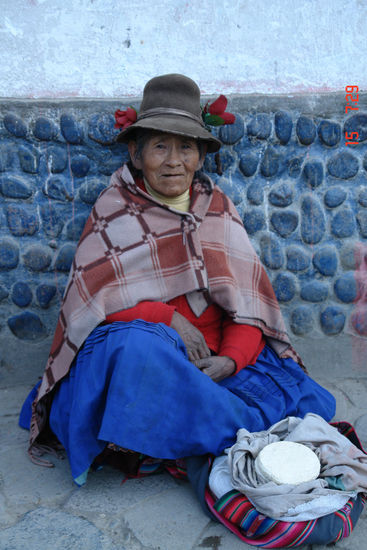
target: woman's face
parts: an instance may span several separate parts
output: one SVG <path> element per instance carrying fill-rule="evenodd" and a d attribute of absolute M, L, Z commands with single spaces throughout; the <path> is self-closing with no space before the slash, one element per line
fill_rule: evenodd
<path fill-rule="evenodd" d="M 189 188 L 192 182 L 195 171 L 201 168 L 204 160 L 205 154 L 200 158 L 198 147 L 195 139 L 182 136 L 165 133 L 158 133 L 150 138 L 144 146 L 140 156 L 136 156 L 136 142 L 130 142 L 128 146 L 130 155 L 133 163 L 136 168 L 142 171 L 144 176 L 152 188 L 159 193 L 168 197 L 174 197 L 182 194 Z"/>

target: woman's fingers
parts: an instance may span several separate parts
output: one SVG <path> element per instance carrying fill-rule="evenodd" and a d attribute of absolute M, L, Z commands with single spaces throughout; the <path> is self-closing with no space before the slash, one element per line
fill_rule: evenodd
<path fill-rule="evenodd" d="M 217 382 L 233 374 L 236 368 L 235 362 L 230 358 L 226 356 L 213 356 L 208 358 L 199 360 L 194 363 L 202 372 L 210 377 L 213 381 Z"/>
<path fill-rule="evenodd" d="M 171 327 L 175 329 L 181 337 L 185 345 L 188 355 L 190 361 L 193 362 L 199 359 L 210 356 L 210 351 L 201 332 L 183 316 L 176 311 L 173 315 L 171 323 Z"/>

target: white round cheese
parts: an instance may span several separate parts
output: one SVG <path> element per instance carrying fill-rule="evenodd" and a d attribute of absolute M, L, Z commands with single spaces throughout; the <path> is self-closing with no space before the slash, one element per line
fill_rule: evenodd
<path fill-rule="evenodd" d="M 320 471 L 320 462 L 316 454 L 308 447 L 302 444 L 286 441 L 278 441 L 265 446 L 260 452 L 255 461 L 255 469 L 257 473 L 261 475 L 268 481 L 272 481 L 278 484 L 298 484 L 316 479 L 319 475 Z"/>

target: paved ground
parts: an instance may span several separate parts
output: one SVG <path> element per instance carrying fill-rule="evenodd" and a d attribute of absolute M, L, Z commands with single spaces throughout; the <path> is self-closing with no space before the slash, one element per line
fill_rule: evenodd
<path fill-rule="evenodd" d="M 33 465 L 26 456 L 28 433 L 17 426 L 17 417 L 20 406 L 30 388 L 24 385 L 0 390 L 0 550 L 201 550 L 205 549 L 228 550 L 242 550 L 253 548 L 244 544 L 222 526 L 208 520 L 200 508 L 188 484 L 171 478 L 167 473 L 140 480 L 131 480 L 121 485 L 123 474 L 109 468 L 90 474 L 86 486 L 80 489 L 72 483 L 67 461 L 58 461 L 54 469 L 46 469 Z M 338 405 L 336 419 L 353 422 L 362 440 L 367 444 L 367 379 L 338 379 L 333 385 L 317 379 L 336 395 Z M 366 549 L 367 525 L 365 513 L 350 538 L 338 543 L 339 549 L 362 550 Z"/>

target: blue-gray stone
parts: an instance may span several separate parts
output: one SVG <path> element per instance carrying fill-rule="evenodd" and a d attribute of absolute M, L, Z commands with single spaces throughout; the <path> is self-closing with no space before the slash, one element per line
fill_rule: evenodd
<path fill-rule="evenodd" d="M 318 134 L 320 139 L 322 143 L 330 147 L 332 147 L 338 144 L 341 138 L 341 129 L 338 123 L 326 120 L 323 120 L 318 127 Z"/>
<path fill-rule="evenodd" d="M 315 252 L 313 259 L 313 264 L 316 269 L 323 275 L 328 276 L 333 276 L 336 272 L 338 265 L 338 260 L 337 253 L 335 247 L 331 246 L 324 246 Z"/>
<path fill-rule="evenodd" d="M 265 177 L 272 177 L 276 175 L 279 169 L 279 155 L 273 147 L 269 146 L 266 150 L 262 159 L 260 166 L 260 170 L 261 174 Z"/>
<path fill-rule="evenodd" d="M 244 124 L 242 119 L 240 115 L 236 114 L 236 119 L 234 124 L 226 125 L 220 127 L 219 134 L 219 138 L 224 144 L 229 145 L 233 145 L 243 137 L 244 133 Z"/>
<path fill-rule="evenodd" d="M 282 237 L 284 238 L 290 235 L 296 228 L 298 224 L 298 213 L 288 210 L 290 211 L 273 212 L 271 216 L 271 223 L 276 232 Z"/>
<path fill-rule="evenodd" d="M 288 273 L 279 273 L 275 278 L 272 285 L 278 301 L 283 302 L 288 302 L 294 298 L 296 291 L 296 284 L 294 276 Z"/>
<path fill-rule="evenodd" d="M 71 161 L 71 169 L 73 173 L 74 176 L 79 177 L 84 177 L 88 172 L 90 168 L 90 161 L 87 156 L 81 154 L 73 157 Z"/>
<path fill-rule="evenodd" d="M 233 154 L 228 150 L 223 150 L 220 154 L 220 162 L 223 173 L 228 170 L 235 171 L 237 162 Z M 216 158 L 216 154 L 207 154 L 205 160 L 204 171 L 212 173 L 216 173 L 217 169 Z M 121 166 L 121 157 L 119 165 Z"/>
<path fill-rule="evenodd" d="M 124 154 L 120 154 L 117 156 L 108 155 L 100 157 L 98 169 L 100 173 L 109 176 L 113 174 L 123 163 L 128 161 L 129 157 L 128 152 Z M 215 171 L 214 166 L 212 170 L 206 170 L 211 172 Z M 210 155 L 207 155 L 206 158 L 207 159 Z M 205 164 L 205 170 L 206 168 L 206 162 Z"/>
<path fill-rule="evenodd" d="M 0 172 L 6 171 L 9 168 L 10 164 L 10 151 L 8 146 L 4 144 L 0 144 Z"/>
<path fill-rule="evenodd" d="M 45 308 L 43 309 L 48 308 L 50 303 L 52 299 L 55 295 L 57 290 L 55 285 L 51 284 L 41 283 L 43 284 L 38 285 L 36 289 L 36 296 L 40 307 Z"/>
<path fill-rule="evenodd" d="M 310 307 L 305 305 L 300 305 L 293 310 L 290 317 L 290 325 L 292 330 L 294 334 L 302 336 L 308 333 L 312 330 L 314 323 L 312 311 Z"/>
<path fill-rule="evenodd" d="M 252 210 L 244 212 L 243 218 L 243 222 L 246 230 L 248 234 L 252 235 L 265 227 L 265 216 L 263 211 L 259 209 L 252 209 Z"/>
<path fill-rule="evenodd" d="M 361 206 L 366 207 L 367 207 L 367 188 L 365 188 L 361 190 L 358 196 L 358 201 Z"/>
<path fill-rule="evenodd" d="M 50 249 L 40 244 L 36 244 L 30 246 L 26 251 L 23 256 L 23 260 L 24 264 L 29 270 L 37 272 L 46 270 L 51 264 L 52 256 Z"/>
<path fill-rule="evenodd" d="M 26 282 L 22 281 L 18 281 L 13 285 L 11 293 L 11 298 L 14 304 L 20 307 L 25 307 L 29 305 L 32 301 L 33 296 L 32 291 L 30 287 Z"/>
<path fill-rule="evenodd" d="M 313 120 L 305 116 L 300 116 L 296 124 L 296 132 L 299 140 L 301 144 L 306 145 L 310 145 L 314 140 L 316 136 L 316 130 Z"/>
<path fill-rule="evenodd" d="M 85 225 L 88 216 L 81 214 L 76 216 L 67 223 L 66 228 L 66 238 L 69 240 L 74 240 L 78 241 L 81 235 Z"/>
<path fill-rule="evenodd" d="M 11 233 L 16 236 L 32 235 L 39 230 L 39 225 L 38 216 L 34 214 L 27 212 L 23 206 L 15 205 L 7 205 L 6 210 L 7 222 Z"/>
<path fill-rule="evenodd" d="M 322 183 L 324 175 L 324 171 L 322 163 L 318 161 L 310 161 L 305 163 L 302 172 L 302 177 L 307 186 L 313 189 L 317 187 Z"/>
<path fill-rule="evenodd" d="M 310 263 L 310 258 L 308 254 L 304 249 L 296 245 L 292 245 L 287 248 L 286 252 L 287 262 L 287 269 L 294 272 L 303 271 L 309 267 Z"/>
<path fill-rule="evenodd" d="M 311 196 L 307 196 L 303 198 L 301 205 L 301 233 L 303 241 L 308 244 L 316 244 L 321 240 L 325 232 L 325 219 L 323 210 L 317 200 Z"/>
<path fill-rule="evenodd" d="M 359 211 L 356 217 L 360 233 L 363 238 L 367 238 L 367 211 Z"/>
<path fill-rule="evenodd" d="M 18 152 L 21 167 L 23 171 L 29 173 L 34 174 L 38 173 L 39 167 L 39 161 L 40 159 L 38 151 L 33 147 L 24 146 L 20 146 Z"/>
<path fill-rule="evenodd" d="M 361 114 L 356 114 L 347 119 L 344 125 L 344 132 L 350 133 L 351 132 L 358 132 L 359 135 L 358 140 L 353 139 L 352 141 L 358 141 L 359 143 L 365 141 L 367 138 L 367 114 L 359 113 Z"/>
<path fill-rule="evenodd" d="M 255 174 L 258 165 L 259 159 L 258 155 L 256 154 L 250 153 L 246 153 L 240 156 L 240 162 L 239 166 L 241 171 L 245 176 L 249 177 Z"/>
<path fill-rule="evenodd" d="M 13 316 L 8 319 L 8 325 L 13 334 L 18 338 L 22 340 L 30 341 L 34 341 L 42 339 L 47 336 L 47 330 L 38 315 L 31 312 L 26 311 L 18 315 Z"/>
<path fill-rule="evenodd" d="M 314 280 L 316 281 L 307 282 L 302 286 L 300 295 L 303 300 L 311 302 L 319 302 L 323 301 L 327 298 L 328 294 L 328 285 L 320 281 Z"/>
<path fill-rule="evenodd" d="M 353 235 L 356 228 L 356 221 L 354 213 L 351 209 L 346 207 L 341 210 L 337 211 L 334 215 L 331 221 L 331 233 L 336 237 L 340 238 L 344 238 L 349 237 Z"/>
<path fill-rule="evenodd" d="M 284 111 L 279 111 L 275 113 L 274 122 L 276 135 L 282 145 L 287 144 L 291 137 L 293 124 L 291 115 Z"/>
<path fill-rule="evenodd" d="M 264 197 L 264 193 L 262 185 L 258 182 L 254 182 L 248 187 L 247 192 L 247 198 L 249 202 L 255 205 L 259 205 L 263 203 Z"/>
<path fill-rule="evenodd" d="M 347 196 L 347 195 L 346 191 L 342 188 L 338 186 L 336 186 L 331 188 L 325 193 L 324 198 L 325 205 L 329 207 L 330 208 L 334 208 L 342 204 L 345 200 Z"/>
<path fill-rule="evenodd" d="M 55 269 L 59 271 L 66 272 L 70 270 L 75 253 L 76 249 L 76 245 L 67 243 L 68 244 L 63 245 L 58 254 L 56 258 L 55 265 Z"/>
<path fill-rule="evenodd" d="M 268 114 L 260 113 L 253 116 L 247 126 L 247 132 L 249 136 L 258 138 L 259 139 L 266 139 L 271 135 L 272 125 Z"/>
<path fill-rule="evenodd" d="M 41 116 L 37 118 L 34 128 L 33 132 L 35 137 L 40 140 L 47 141 L 52 140 L 56 133 L 56 129 L 53 121 L 46 117 Z"/>
<path fill-rule="evenodd" d="M 0 188 L 1 192 L 5 197 L 19 199 L 26 199 L 32 196 L 32 190 L 26 181 L 18 177 L 12 176 L 8 176 L 1 179 L 0 184 Z"/>
<path fill-rule="evenodd" d="M 290 177 L 294 178 L 298 177 L 301 171 L 302 161 L 303 163 L 303 157 L 294 157 L 296 158 L 289 159 L 287 162 L 288 173 Z"/>
<path fill-rule="evenodd" d="M 42 222 L 42 227 L 46 235 L 53 238 L 58 236 L 63 228 L 64 222 L 61 213 L 58 213 L 54 206 L 48 204 L 44 204 L 40 206 L 40 214 Z"/>
<path fill-rule="evenodd" d="M 346 273 L 341 276 L 335 281 L 334 286 L 334 291 L 337 297 L 343 302 L 348 303 L 352 302 L 356 299 L 358 290 L 357 285 L 357 281 L 354 275 L 351 271 L 350 273 Z"/>
<path fill-rule="evenodd" d="M 231 181 L 224 177 L 219 177 L 216 183 L 222 190 L 232 201 L 236 205 L 240 204 L 243 199 L 242 195 L 240 191 L 242 182 L 238 182 L 235 178 L 231 177 Z"/>
<path fill-rule="evenodd" d="M 114 129 L 115 119 L 112 114 L 95 114 L 90 117 L 88 127 L 88 136 L 93 140 L 101 144 L 107 145 L 113 143 L 120 130 Z"/>
<path fill-rule="evenodd" d="M 16 268 L 18 264 L 19 260 L 19 248 L 18 244 L 14 241 L 8 238 L 0 239 L 0 269 L 7 270 Z"/>
<path fill-rule="evenodd" d="M 340 258 L 343 268 L 351 270 L 355 270 L 359 268 L 362 262 L 363 258 L 363 245 L 357 241 L 358 242 L 352 242 L 345 244 L 341 250 L 340 254 Z"/>
<path fill-rule="evenodd" d="M 327 166 L 329 173 L 334 177 L 340 179 L 349 179 L 354 177 L 358 172 L 359 166 L 358 159 L 351 153 L 347 151 L 339 152 L 328 161 Z"/>
<path fill-rule="evenodd" d="M 321 327 L 324 333 L 328 335 L 335 335 L 339 333 L 343 330 L 345 322 L 345 315 L 340 307 L 336 306 L 329 306 L 321 313 L 320 318 Z"/>
<path fill-rule="evenodd" d="M 4 125 L 8 132 L 17 137 L 23 138 L 26 137 L 27 131 L 27 125 L 23 122 L 21 118 L 11 113 L 5 115 L 3 121 Z"/>
<path fill-rule="evenodd" d="M 65 113 L 61 115 L 60 122 L 61 131 L 66 141 L 72 144 L 78 144 L 82 143 L 83 139 L 83 131 L 81 127 L 72 115 L 66 114 Z"/>
<path fill-rule="evenodd" d="M 367 308 L 365 307 L 360 307 L 356 310 L 355 310 L 351 316 L 351 322 L 353 327 L 357 333 L 363 336 L 367 336 Z"/>
<path fill-rule="evenodd" d="M 69 191 L 66 179 L 62 176 L 56 175 L 48 178 L 43 186 L 42 190 L 45 195 L 52 199 L 63 201 L 72 200 L 73 197 L 71 192 Z"/>
<path fill-rule="evenodd" d="M 363 162 L 363 167 L 367 172 L 367 153 L 364 157 Z"/>
<path fill-rule="evenodd" d="M 8 297 L 9 293 L 8 291 L 4 286 L 0 285 L 0 302 L 6 298 Z"/>
<path fill-rule="evenodd" d="M 283 266 L 284 261 L 284 257 L 283 250 L 279 243 L 278 239 L 273 234 L 267 234 L 262 237 L 260 241 L 261 253 L 261 260 L 268 268 L 273 269 L 278 269 Z"/>
<path fill-rule="evenodd" d="M 272 205 L 280 207 L 285 207 L 289 205 L 293 202 L 293 188 L 290 184 L 286 183 L 280 183 L 280 184 L 273 186 L 269 194 L 269 201 Z"/>
<path fill-rule="evenodd" d="M 64 171 L 67 165 L 67 151 L 61 147 L 56 146 L 48 148 L 47 153 L 47 163 L 49 168 L 52 173 L 59 173 Z"/>
<path fill-rule="evenodd" d="M 90 180 L 82 185 L 79 190 L 79 196 L 81 200 L 87 204 L 94 204 L 98 197 L 101 192 L 105 189 L 106 185 L 103 181 L 99 180 Z"/>

